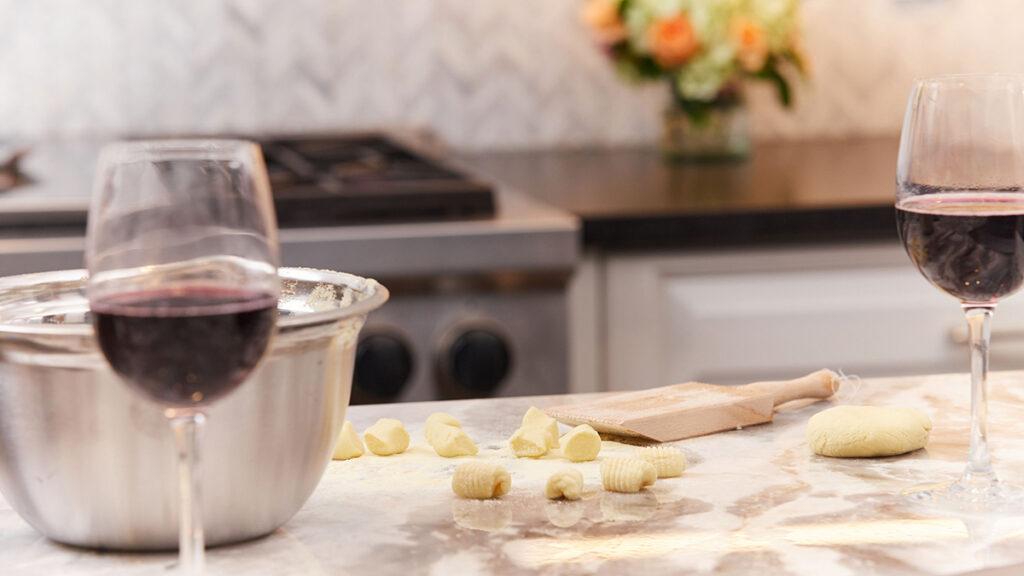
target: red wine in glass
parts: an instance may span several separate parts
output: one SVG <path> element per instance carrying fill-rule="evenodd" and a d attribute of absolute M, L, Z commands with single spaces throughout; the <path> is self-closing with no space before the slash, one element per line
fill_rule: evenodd
<path fill-rule="evenodd" d="M 101 349 L 111 365 L 128 383 L 159 402 L 176 407 L 202 406 L 226 394 L 243 382 L 262 357 L 275 325 L 277 301 L 273 295 L 255 291 L 205 286 L 193 286 L 160 290 L 123 293 L 102 297 L 92 303 L 93 322 Z"/>
<path fill-rule="evenodd" d="M 921 273 L 934 285 L 965 303 L 980 304 L 993 304 L 1019 290 L 1024 282 L 1024 193 L 986 190 L 947 191 L 918 188 L 913 191 L 921 195 L 908 196 L 897 203 L 897 219 L 899 232 L 908 255 Z"/>

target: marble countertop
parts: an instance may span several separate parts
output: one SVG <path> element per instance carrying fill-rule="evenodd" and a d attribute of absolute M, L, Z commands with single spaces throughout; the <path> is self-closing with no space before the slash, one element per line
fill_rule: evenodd
<path fill-rule="evenodd" d="M 597 463 L 570 464 L 552 455 L 540 460 L 511 459 L 505 444 L 526 408 L 565 402 L 564 396 L 352 407 L 349 416 L 360 431 L 382 415 L 404 420 L 414 438 L 407 454 L 385 458 L 370 455 L 344 462 L 332 462 L 315 493 L 293 520 L 265 539 L 208 551 L 209 574 L 331 575 L 336 574 L 629 574 L 947 575 L 1024 562 L 1024 518 L 974 519 L 928 515 L 906 507 L 897 495 L 903 488 L 959 474 L 966 453 L 969 391 L 966 375 L 868 380 L 845 388 L 834 401 L 783 408 L 772 424 L 677 442 L 692 462 L 682 478 L 661 480 L 649 491 L 634 495 L 605 493 L 600 488 Z M 929 447 L 908 456 L 873 460 L 839 460 L 812 456 L 803 438 L 807 417 L 834 403 L 886 404 L 921 407 L 935 420 Z M 0 563 L 4 574 L 35 575 L 166 574 L 175 561 L 174 555 L 101 553 L 64 547 L 40 537 L 0 500 Z M 499 460 L 512 472 L 512 493 L 498 501 L 468 501 L 454 498 L 449 485 L 451 472 L 462 459 L 437 458 L 423 442 L 421 428 L 426 415 L 439 409 L 456 415 L 481 446 L 480 458 Z M 1024 373 L 1003 373 L 993 376 L 990 412 L 995 461 L 1004 479 L 1024 485 Z M 588 489 L 579 502 L 549 502 L 541 494 L 548 473 L 566 465 L 582 470 Z M 601 456 L 629 453 L 633 446 L 606 441 Z"/>

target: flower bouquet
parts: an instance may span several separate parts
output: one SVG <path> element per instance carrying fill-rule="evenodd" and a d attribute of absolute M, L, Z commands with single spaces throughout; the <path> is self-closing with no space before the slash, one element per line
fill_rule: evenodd
<path fill-rule="evenodd" d="M 791 79 L 806 72 L 806 63 L 800 42 L 797 0 L 589 0 L 583 9 L 583 18 L 624 76 L 638 80 L 666 79 L 671 88 L 672 106 L 666 114 L 663 150 L 672 157 L 697 160 L 745 157 L 749 152 L 749 141 L 743 104 L 742 84 L 747 78 L 772 83 L 783 107 L 792 104 Z"/>

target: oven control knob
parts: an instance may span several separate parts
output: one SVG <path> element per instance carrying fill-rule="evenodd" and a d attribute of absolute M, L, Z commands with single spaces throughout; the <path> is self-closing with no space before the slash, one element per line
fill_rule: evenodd
<path fill-rule="evenodd" d="M 469 395 L 487 395 L 496 391 L 509 374 L 512 360 L 510 346 L 504 336 L 486 328 L 474 328 L 462 332 L 452 340 L 442 360 L 441 371 L 450 388 L 456 388 L 451 392 L 454 397 Z"/>
<path fill-rule="evenodd" d="M 403 391 L 413 372 L 413 359 L 409 344 L 402 335 L 394 331 L 378 331 L 367 335 L 359 341 L 356 355 L 353 380 L 353 403 L 363 403 L 393 400 Z"/>

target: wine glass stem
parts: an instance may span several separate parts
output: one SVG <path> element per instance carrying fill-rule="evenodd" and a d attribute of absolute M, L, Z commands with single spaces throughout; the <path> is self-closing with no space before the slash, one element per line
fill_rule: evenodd
<path fill-rule="evenodd" d="M 969 482 L 994 482 L 996 478 L 991 462 L 987 441 L 987 386 L 991 321 L 995 306 L 963 306 L 969 328 L 971 361 L 971 432 L 968 464 L 964 473 L 963 480 Z"/>
<path fill-rule="evenodd" d="M 179 489 L 179 568 L 181 575 L 198 576 L 202 574 L 204 569 L 204 538 L 202 515 L 200 460 L 198 450 L 198 439 L 206 417 L 200 413 L 171 416 L 170 422 L 174 433 L 178 457 Z"/>

